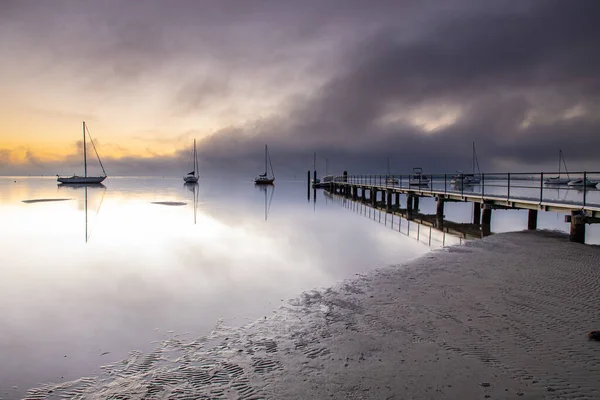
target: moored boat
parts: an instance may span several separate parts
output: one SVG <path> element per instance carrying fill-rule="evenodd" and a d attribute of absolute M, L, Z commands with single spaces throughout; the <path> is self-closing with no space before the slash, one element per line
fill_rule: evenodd
<path fill-rule="evenodd" d="M 413 169 L 414 174 L 410 176 L 409 181 L 409 185 L 412 186 L 428 186 L 430 182 L 430 179 L 426 176 L 422 174 L 422 168 L 418 167 L 414 168 Z"/>
<path fill-rule="evenodd" d="M 83 148 L 84 170 L 84 176 L 74 175 L 70 177 L 65 177 L 57 176 L 57 181 L 63 184 L 98 184 L 104 181 L 107 176 L 94 143 L 92 139 L 91 141 L 92 145 L 103 172 L 103 175 L 99 176 L 87 176 L 87 145 L 86 136 L 91 136 L 84 120 L 82 126 L 83 134 Z"/>
<path fill-rule="evenodd" d="M 199 179 L 199 172 L 197 155 L 196 146 L 196 141 L 194 138 L 193 157 L 193 171 L 189 172 L 186 176 L 183 177 L 184 182 L 187 183 L 197 183 Z"/>
<path fill-rule="evenodd" d="M 564 157 L 561 150 L 559 150 L 559 171 L 558 176 L 552 177 L 545 179 L 544 183 L 551 185 L 561 185 L 578 186 L 576 185 L 570 185 L 570 181 L 574 181 L 570 178 Z M 565 171 L 567 175 L 567 178 L 562 177 L 562 173 L 561 168 L 564 163 Z M 581 183 L 583 186 L 583 181 Z"/>
<path fill-rule="evenodd" d="M 275 179 L 274 173 L 271 161 L 269 156 L 268 149 L 267 145 L 265 145 L 265 173 L 263 174 L 258 175 L 254 180 L 255 184 L 263 185 L 266 184 L 273 184 Z M 270 165 L 271 169 L 272 176 L 270 178 L 268 175 L 268 165 Z"/>
<path fill-rule="evenodd" d="M 597 186 L 599 182 L 597 181 L 592 181 L 588 179 L 585 179 L 585 180 L 582 178 L 578 179 L 569 181 L 567 185 L 571 187 L 578 187 L 593 188 L 597 187 Z"/>

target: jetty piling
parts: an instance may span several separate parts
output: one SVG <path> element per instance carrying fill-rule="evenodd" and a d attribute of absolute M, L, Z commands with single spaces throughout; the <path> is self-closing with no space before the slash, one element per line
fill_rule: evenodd
<path fill-rule="evenodd" d="M 528 210 L 528 230 L 537 230 L 537 226 L 538 210 L 535 210 L 532 209 Z"/>

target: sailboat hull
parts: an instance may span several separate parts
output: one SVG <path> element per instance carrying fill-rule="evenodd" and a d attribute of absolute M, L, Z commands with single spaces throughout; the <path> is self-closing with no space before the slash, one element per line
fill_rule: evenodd
<path fill-rule="evenodd" d="M 274 183 L 274 178 L 256 178 L 254 182 L 259 185 L 270 185 Z"/>
<path fill-rule="evenodd" d="M 106 179 L 106 176 L 90 177 L 92 176 L 85 177 L 75 176 L 70 177 L 57 177 L 57 181 L 64 184 L 98 184 L 102 182 Z"/>
<path fill-rule="evenodd" d="M 197 183 L 199 179 L 199 177 L 195 176 L 187 176 L 183 178 L 183 179 L 185 183 Z"/>
<path fill-rule="evenodd" d="M 562 185 L 566 185 L 573 179 L 567 178 L 554 177 L 546 179 L 544 183 L 547 184 Z"/>

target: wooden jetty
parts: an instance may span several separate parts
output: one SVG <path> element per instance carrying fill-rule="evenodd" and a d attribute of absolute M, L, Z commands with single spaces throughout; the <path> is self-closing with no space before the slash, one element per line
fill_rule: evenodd
<path fill-rule="evenodd" d="M 528 229 L 535 230 L 537 226 L 538 211 L 550 211 L 566 214 L 565 221 L 571 223 L 570 236 L 572 242 L 585 243 L 585 224 L 600 223 L 600 192 L 593 186 L 581 188 L 562 187 L 558 188 L 544 184 L 545 177 L 556 175 L 552 173 L 524 174 L 481 174 L 481 182 L 476 185 L 451 185 L 452 174 L 427 175 L 430 184 L 423 186 L 410 185 L 410 175 L 391 175 L 397 179 L 398 184 L 388 184 L 385 179 L 390 175 L 351 175 L 345 174 L 336 176 L 327 189 L 334 194 L 368 203 L 374 206 L 402 210 L 408 215 L 419 209 L 419 198 L 424 197 L 436 198 L 437 204 L 435 219 L 443 222 L 444 212 L 444 203 L 449 202 L 473 202 L 473 224 L 487 226 L 491 225 L 492 209 L 518 209 L 529 210 L 528 219 Z M 585 183 L 592 175 L 600 176 L 600 173 L 583 172 L 570 174 L 582 176 Z M 400 209 L 400 194 L 406 195 L 406 206 Z M 564 198 L 558 198 L 548 193 L 565 191 Z"/>

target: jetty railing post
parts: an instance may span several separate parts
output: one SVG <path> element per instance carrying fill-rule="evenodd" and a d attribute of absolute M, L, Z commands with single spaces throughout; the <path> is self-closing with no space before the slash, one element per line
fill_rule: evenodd
<path fill-rule="evenodd" d="M 430 177 L 430 181 L 431 185 L 430 189 L 430 193 L 433 193 L 434 186 L 433 183 L 433 174 L 431 174 Z"/>
<path fill-rule="evenodd" d="M 510 199 L 510 192 L 511 176 L 509 172 L 507 175 L 508 182 L 507 191 L 507 201 L 511 200 Z"/>
<path fill-rule="evenodd" d="M 400 175 L 400 181 L 399 185 L 401 189 L 403 186 L 402 180 L 403 176 L 404 175 Z"/>
<path fill-rule="evenodd" d="M 462 181 L 460 187 L 461 185 L 461 197 L 464 197 L 464 177 L 462 177 Z"/>
<path fill-rule="evenodd" d="M 444 174 L 444 194 L 446 194 L 447 190 L 447 174 Z"/>
<path fill-rule="evenodd" d="M 588 172 L 584 171 L 583 183 L 584 187 L 583 194 L 583 206 L 585 209 L 586 204 L 587 184 L 587 173 Z"/>
<path fill-rule="evenodd" d="M 481 198 L 483 199 L 485 191 L 485 174 L 482 174 L 482 183 L 481 194 Z"/>
<path fill-rule="evenodd" d="M 543 171 L 540 175 L 540 204 L 542 203 L 543 199 L 543 180 L 544 174 Z"/>

